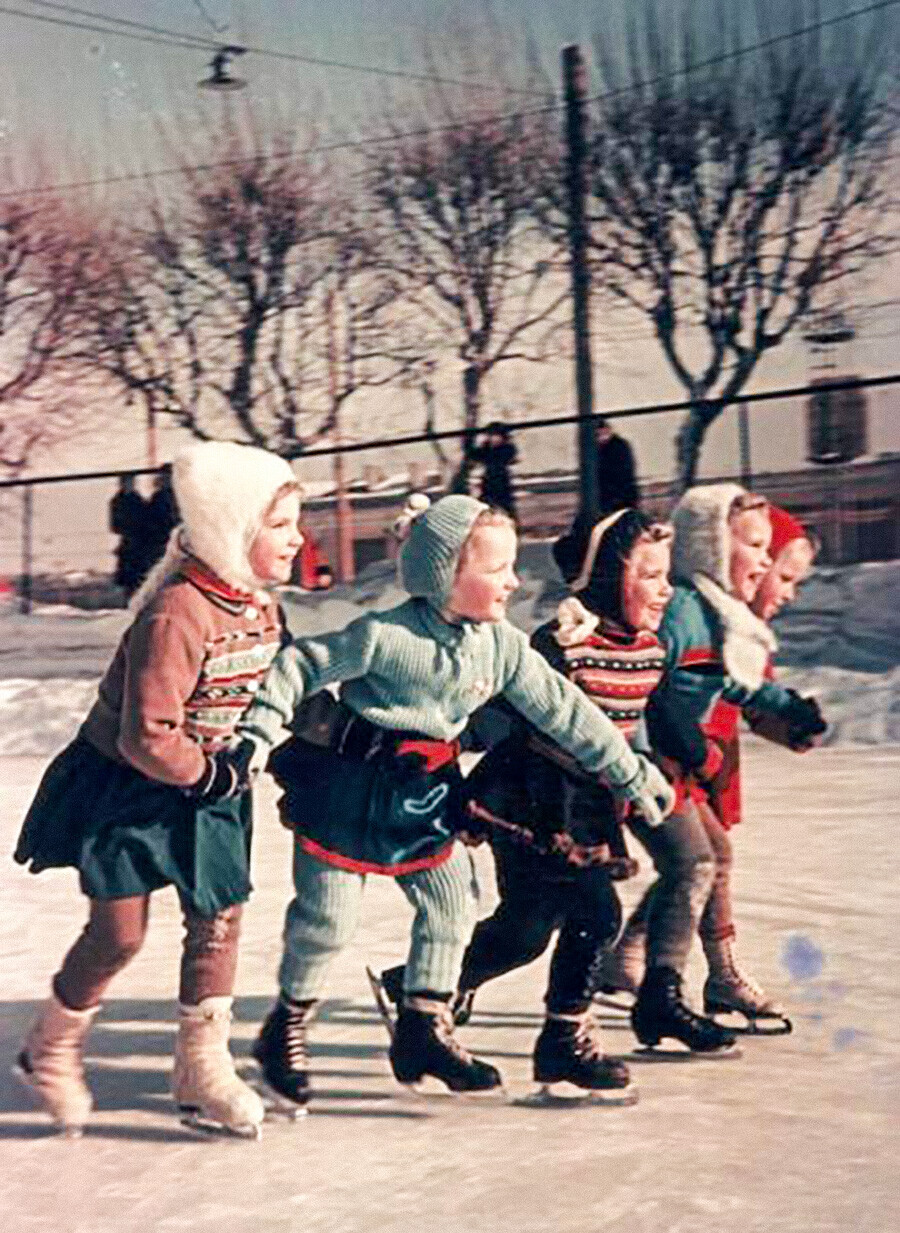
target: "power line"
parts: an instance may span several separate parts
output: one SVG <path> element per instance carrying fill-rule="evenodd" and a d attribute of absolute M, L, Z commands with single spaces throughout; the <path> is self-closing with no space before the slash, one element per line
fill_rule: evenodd
<path fill-rule="evenodd" d="M 193 0 L 194 7 L 196 8 L 205 22 L 218 34 L 223 34 L 228 28 L 228 23 L 222 24 L 215 21 L 208 11 L 202 0 Z"/>
<path fill-rule="evenodd" d="M 36 7 L 91 20 L 75 22 L 69 19 L 0 6 L 0 13 L 73 29 L 105 34 L 178 49 L 219 50 L 221 44 L 205 36 L 199 36 L 128 19 L 115 17 L 70 5 L 41 0 L 25 0 Z M 546 92 L 520 87 L 507 86 L 464 78 L 459 79 L 401 69 L 373 66 L 312 56 L 289 51 L 241 44 L 245 53 L 312 66 L 434 84 L 450 85 L 473 89 L 541 97 Z"/>
<path fill-rule="evenodd" d="M 623 94 L 637 92 L 650 86 L 735 60 L 784 42 L 803 37 L 816 31 L 897 6 L 900 0 L 882 0 L 862 8 L 809 24 L 796 30 L 773 36 L 754 44 L 709 58 L 655 77 L 605 91 L 589 97 L 587 103 L 598 103 Z M 183 174 L 190 171 L 205 172 L 253 161 L 251 155 L 244 158 L 220 160 L 207 163 L 129 173 L 0 192 L 0 199 L 69 192 Z M 289 159 L 453 132 L 466 126 L 470 121 L 465 120 L 403 132 L 336 142 L 310 147 L 302 151 L 273 152 L 269 157 Z M 549 103 L 542 106 L 482 117 L 486 121 L 497 123 L 562 111 L 565 103 Z M 400 70 L 365 69 L 373 72 L 412 77 L 417 80 L 435 83 L 469 85 L 473 83 L 406 73 Z M 309 62 L 333 67 L 360 68 L 356 66 L 318 60 Z M 0 5 L 0 12 L 26 16 L 30 15 Z M 214 45 L 198 40 L 190 46 L 209 48 Z M 292 53 L 270 53 L 291 58 Z M 107 28 L 104 33 L 119 33 Z M 35 20 L 46 20 L 34 14 Z M 44 0 L 29 0 L 34 4 Z"/>

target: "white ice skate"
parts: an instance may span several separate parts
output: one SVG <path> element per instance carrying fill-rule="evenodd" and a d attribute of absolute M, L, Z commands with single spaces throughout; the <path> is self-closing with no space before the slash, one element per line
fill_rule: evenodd
<path fill-rule="evenodd" d="M 737 963 L 732 939 L 725 939 L 712 944 L 703 944 L 710 964 L 710 973 L 705 984 L 703 993 L 705 1013 L 715 1016 L 726 1016 L 724 1025 L 731 1031 L 751 1035 L 782 1035 L 792 1032 L 792 1023 L 785 1014 L 754 980 L 741 970 Z M 735 1024 L 731 1016 L 739 1016 L 739 1021 Z"/>
<path fill-rule="evenodd" d="M 58 1130 L 67 1137 L 76 1138 L 80 1136 L 91 1112 L 93 1101 L 85 1081 L 82 1056 L 83 1043 L 99 1007 L 72 1011 L 53 994 L 28 1033 L 14 1069 L 17 1076 L 36 1093 L 44 1109 L 53 1119 Z"/>
<path fill-rule="evenodd" d="M 644 976 L 646 951 L 646 928 L 643 921 L 629 922 L 617 943 L 603 952 L 596 966 L 593 982 L 596 990 L 593 996 L 594 1004 L 608 1009 L 630 1011 Z"/>
<path fill-rule="evenodd" d="M 232 999 L 228 997 L 208 997 L 197 1006 L 179 1006 L 179 1028 L 176 1046 L 172 1090 L 184 1125 L 206 1132 L 231 1134 L 244 1138 L 259 1139 L 265 1112 L 264 1104 L 258 1093 L 237 1075 L 228 1047 Z"/>

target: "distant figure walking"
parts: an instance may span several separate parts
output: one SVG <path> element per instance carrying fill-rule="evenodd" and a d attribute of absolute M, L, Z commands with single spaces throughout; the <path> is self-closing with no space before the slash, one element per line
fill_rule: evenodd
<path fill-rule="evenodd" d="M 631 446 L 626 439 L 618 435 L 605 417 L 597 416 L 595 422 L 595 440 L 596 444 L 599 494 L 599 514 L 606 515 L 623 508 L 638 508 L 640 500 L 634 454 Z"/>
<path fill-rule="evenodd" d="M 450 481 L 447 493 L 458 495 L 472 495 L 473 481 L 473 472 L 477 462 L 476 456 L 477 448 L 477 435 L 474 429 L 468 429 L 462 436 L 462 455 L 459 464 Z"/>
<path fill-rule="evenodd" d="M 491 506 L 502 509 L 515 519 L 515 505 L 511 469 L 517 458 L 517 450 L 511 439 L 509 426 L 496 421 L 487 426 L 483 443 L 472 451 L 474 461 L 482 463 L 484 470 L 479 494 L 482 501 Z"/>
<path fill-rule="evenodd" d="M 162 557 L 172 531 L 179 522 L 179 513 L 172 482 L 172 470 L 170 464 L 165 464 L 155 476 L 153 490 L 146 507 L 145 559 L 144 568 L 145 574 Z"/>
<path fill-rule="evenodd" d="M 114 580 L 129 599 L 140 583 L 146 571 L 146 555 L 145 544 L 148 502 L 136 489 L 133 475 L 122 475 L 119 481 L 119 486 L 110 503 L 109 510 L 109 528 L 119 539 L 115 552 Z"/>

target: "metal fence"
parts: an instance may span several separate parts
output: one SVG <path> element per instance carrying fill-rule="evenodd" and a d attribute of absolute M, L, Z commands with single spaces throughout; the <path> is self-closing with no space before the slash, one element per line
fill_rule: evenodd
<path fill-rule="evenodd" d="M 832 389 L 864 391 L 868 399 L 869 452 L 851 462 L 813 465 L 806 461 L 810 396 L 822 394 L 819 385 L 749 395 L 740 405 L 725 408 L 709 432 L 697 482 L 734 478 L 791 510 L 809 526 L 821 543 L 820 561 L 830 565 L 900 556 L 900 451 L 900 411 L 896 392 L 900 374 L 886 377 L 833 383 Z M 0 482 L 0 587 L 27 612 L 33 602 L 68 602 L 86 606 L 110 606 L 124 601 L 112 580 L 116 539 L 108 527 L 108 509 L 121 473 L 145 483 L 152 470 L 102 471 Z M 350 482 L 348 495 L 357 570 L 391 552 L 389 528 L 411 488 L 440 493 L 449 476 L 435 464 L 434 436 L 412 435 L 310 450 L 303 458 L 322 459 L 339 452 L 349 456 L 346 470 L 360 474 Z M 520 455 L 516 473 L 517 512 L 524 536 L 544 538 L 555 535 L 569 525 L 578 501 L 574 453 L 576 416 L 560 415 L 511 424 Z M 643 500 L 648 509 L 666 517 L 675 499 L 673 441 L 687 404 L 671 404 L 603 411 L 631 441 L 637 454 Z M 336 498 L 320 481 L 304 504 L 306 522 L 330 558 L 337 560 Z M 460 430 L 437 434 L 455 458 Z M 297 463 L 302 480 L 308 463 Z"/>

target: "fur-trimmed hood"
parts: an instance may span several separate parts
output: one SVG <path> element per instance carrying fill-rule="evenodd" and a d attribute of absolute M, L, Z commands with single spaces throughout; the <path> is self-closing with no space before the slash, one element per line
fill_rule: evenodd
<path fill-rule="evenodd" d="M 172 533 L 165 554 L 135 596 L 131 606 L 138 611 L 180 567 L 188 553 L 193 556 L 231 587 L 249 594 L 264 584 L 254 574 L 247 555 L 276 493 L 288 485 L 299 486 L 290 465 L 280 456 L 262 449 L 224 441 L 210 441 L 191 445 L 180 451 L 173 462 L 172 482 L 181 522 Z"/>
<path fill-rule="evenodd" d="M 694 586 L 716 613 L 722 628 L 724 666 L 731 679 L 752 692 L 762 685 L 767 664 L 777 648 L 776 639 L 766 624 L 752 613 L 748 606 L 730 593 L 730 577 L 729 564 L 732 544 L 728 516 L 734 501 L 746 493 L 738 484 L 721 483 L 694 487 L 685 492 L 672 514 L 674 533 L 672 575 L 675 582 Z"/>

